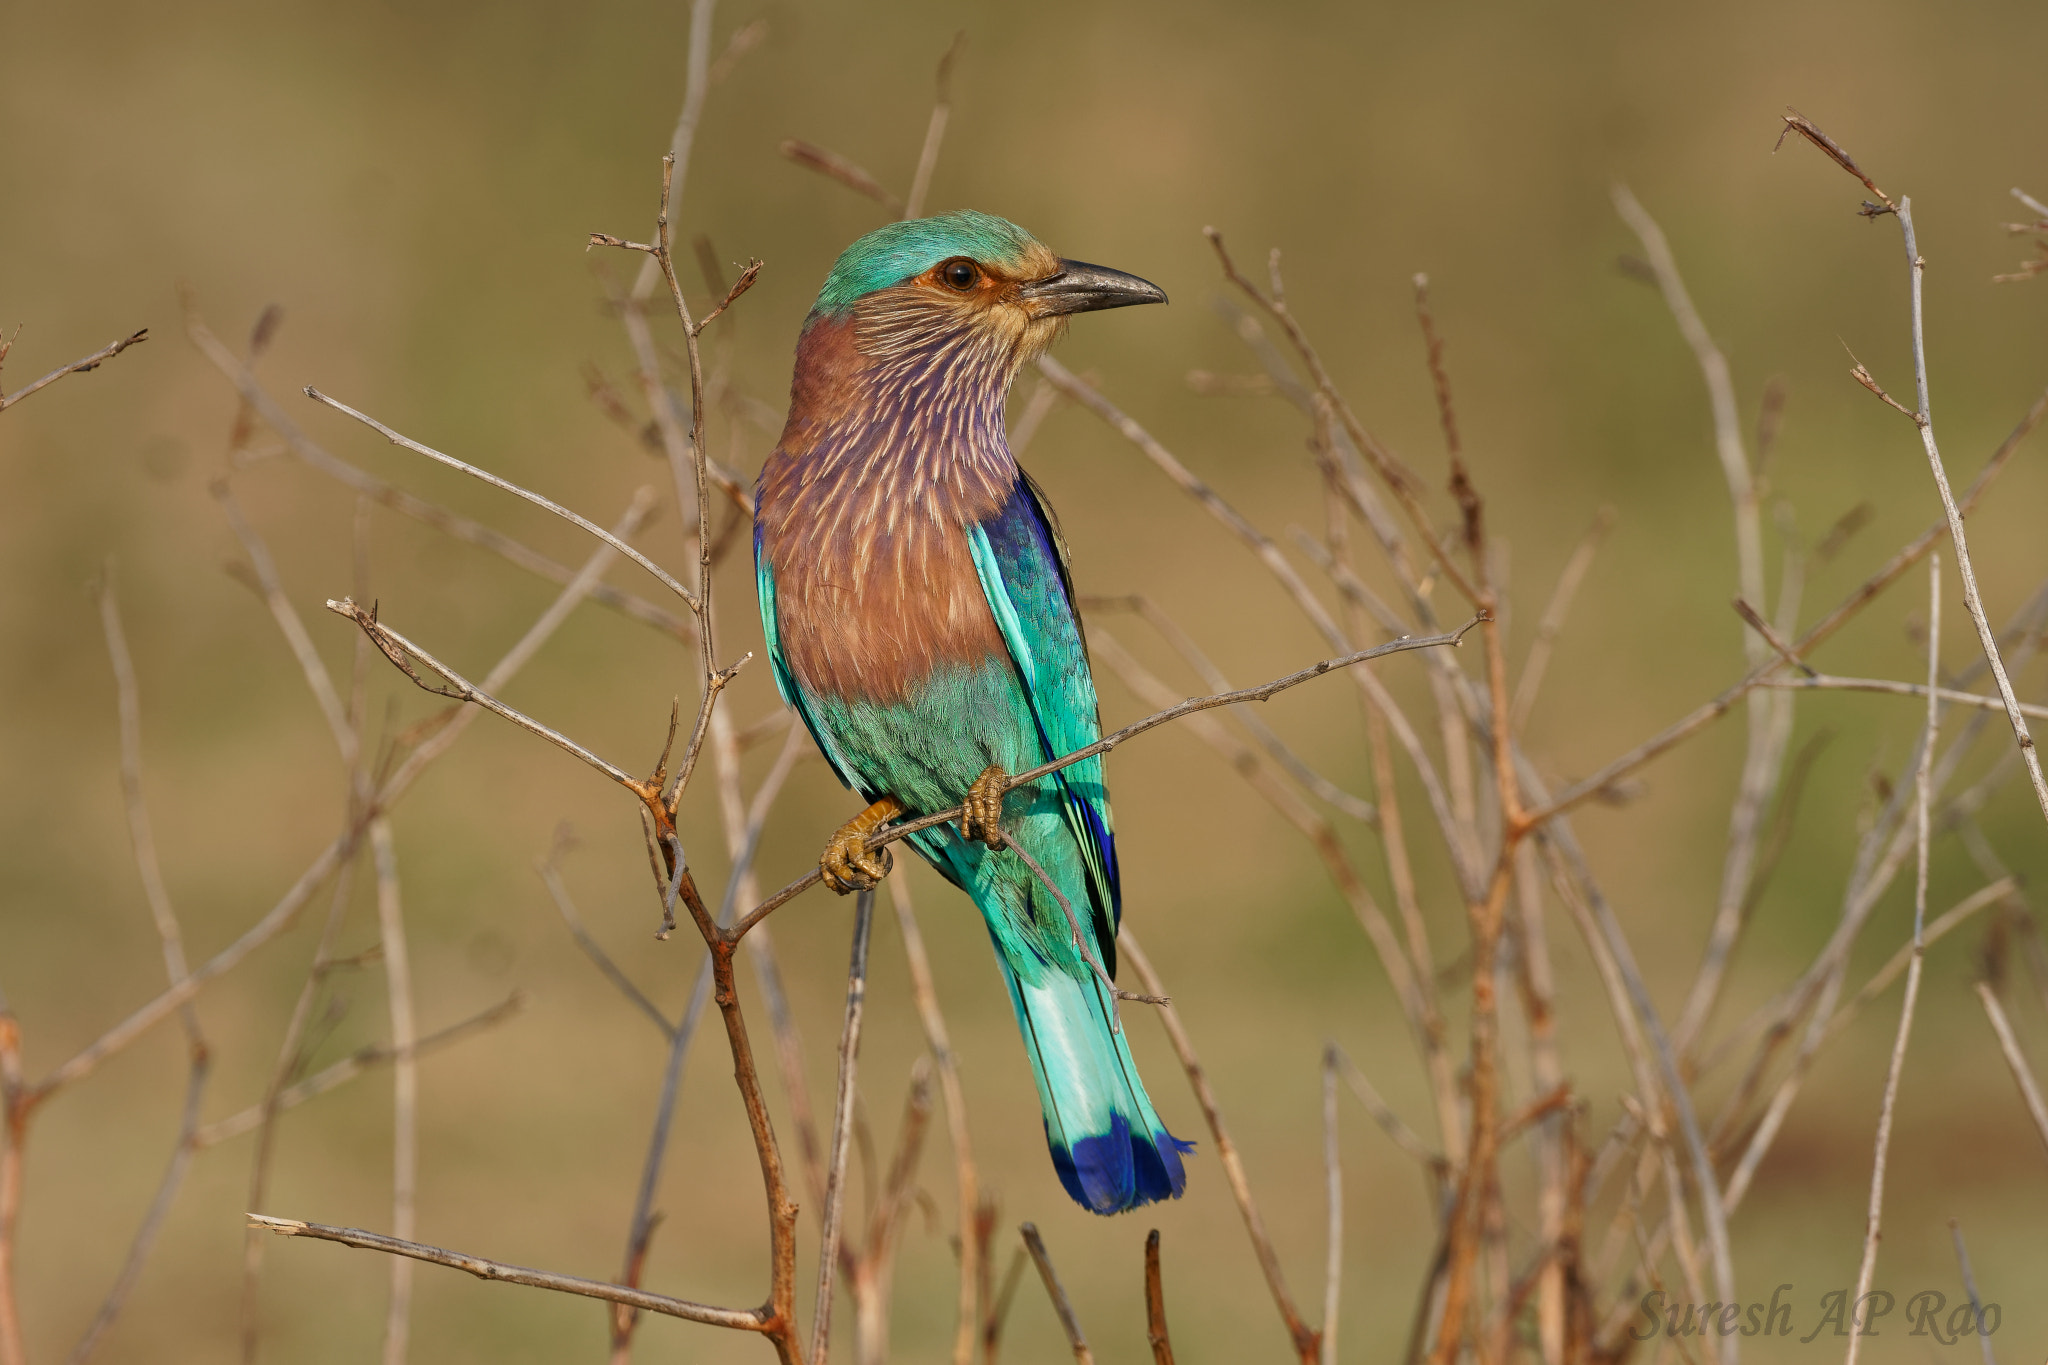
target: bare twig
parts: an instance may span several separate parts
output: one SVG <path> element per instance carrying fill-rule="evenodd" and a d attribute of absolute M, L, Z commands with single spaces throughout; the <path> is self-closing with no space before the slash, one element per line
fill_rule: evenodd
<path fill-rule="evenodd" d="M 379 940 L 386 979 L 393 1054 L 393 1181 L 392 1236 L 409 1241 L 413 1235 L 418 1162 L 417 1139 L 418 1074 L 414 1051 L 416 1044 L 412 980 L 393 832 L 388 816 L 372 820 L 370 830 L 377 889 Z M 404 1365 L 408 1354 L 413 1271 L 409 1260 L 401 1257 L 392 1259 L 382 1359 L 385 1365 Z"/>
<path fill-rule="evenodd" d="M 1325 1047 L 1322 1069 L 1326 1219 L 1325 1279 L 1322 1321 L 1318 1336 L 1320 1365 L 1337 1365 L 1337 1335 L 1343 1260 L 1343 1185 L 1338 1133 L 1338 1095 L 1337 1078 L 1340 1054 L 1334 1043 Z"/>
<path fill-rule="evenodd" d="M 961 1084 L 945 1021 L 939 1006 L 931 968 L 912 903 L 907 877 L 890 877 L 888 882 L 909 969 L 913 996 L 934 1062 L 946 1107 L 955 1168 L 960 1266 L 952 1365 L 972 1365 L 983 1246 L 973 1227 L 980 1208 L 977 1171 L 974 1161 Z"/>
<path fill-rule="evenodd" d="M 1770 679 L 1764 685 L 1772 688 L 1795 691 L 1812 690 L 1830 690 L 1863 692 L 1915 697 L 1927 697 L 1929 689 L 1923 684 L 1885 679 L 1855 678 L 1816 673 L 1808 677 Z M 1935 688 L 1934 695 L 1941 703 L 1992 711 L 2004 711 L 2006 707 L 2002 698 L 1944 688 Z M 2048 719 L 2048 706 L 2022 702 L 2017 704 L 2021 714 L 2039 719 Z"/>
<path fill-rule="evenodd" d="M 284 1236 L 326 1240 L 354 1248 L 374 1250 L 465 1271 L 478 1278 L 594 1298 L 644 1311 L 711 1325 L 758 1332 L 767 1329 L 763 1311 L 718 1308 L 604 1282 L 521 1267 L 362 1230 L 249 1213 L 249 1226 Z"/>
<path fill-rule="evenodd" d="M 309 398 L 349 416 L 376 431 L 392 444 L 408 449 L 518 497 L 558 516 L 608 544 L 644 569 L 694 610 L 700 611 L 700 598 L 645 555 L 618 537 L 578 514 L 537 493 L 406 437 L 366 414 L 307 386 L 304 391 Z"/>
<path fill-rule="evenodd" d="M 907 220 L 922 216 L 936 164 L 951 112 L 951 77 L 953 67 L 966 44 L 967 32 L 963 29 L 957 32 L 938 64 L 935 80 L 935 101 L 909 192 L 903 206 L 901 217 Z"/>
<path fill-rule="evenodd" d="M 1870 1294 L 1880 1236 L 1886 1169 L 1893 1121 L 1906 1050 L 1911 1033 L 1923 965 L 1928 880 L 1930 779 L 1938 716 L 1939 649 L 1941 604 L 1940 555 L 1929 556 L 1929 600 L 1926 733 L 1920 752 L 1915 781 L 1916 866 L 1913 953 L 1907 976 L 1905 994 L 1886 1079 L 1876 1139 L 1866 1230 L 1854 1302 L 1862 1305 Z M 1851 1324 L 1851 1338 L 1847 1353 L 1848 1365 L 1855 1364 L 1866 1324 Z"/>
<path fill-rule="evenodd" d="M 1916 424 L 1946 514 L 1965 603 L 2006 712 L 2044 818 L 2048 818 L 2048 778 L 2044 776 L 2035 742 L 2023 717 L 1980 596 L 1965 533 L 1963 513 L 1952 494 L 1944 464 L 1935 439 L 1931 413 L 1923 328 L 1923 279 L 1926 263 L 1919 253 L 1913 223 L 1910 198 L 1904 198 L 1896 207 L 1910 270 L 1911 288 L 1911 331 L 1917 402 Z"/>
<path fill-rule="evenodd" d="M 857 1066 L 866 991 L 868 954 L 874 907 L 874 890 L 869 887 L 858 894 L 848 975 L 845 1013 L 839 1052 L 839 1077 L 820 1243 L 819 1276 L 808 1362 L 812 1365 L 825 1365 L 828 1354 L 834 1280 L 838 1270 L 847 1167 L 857 1080 Z"/>
<path fill-rule="evenodd" d="M 1513 701 L 1512 718 L 1517 734 L 1524 728 L 1531 711 L 1557 637 L 1561 632 L 1573 602 L 1599 548 L 1612 527 L 1615 517 L 1613 507 L 1603 506 L 1565 565 L 1541 618 L 1523 665 Z"/>
<path fill-rule="evenodd" d="M 1990 1334 L 1984 1324 L 1984 1308 L 1972 1270 L 1958 1220 L 1951 1217 L 1949 1224 L 1962 1278 L 1975 1321 L 1975 1325 L 1985 1365 L 1996 1365 Z"/>
<path fill-rule="evenodd" d="M 1335 659 L 1325 660 L 1300 671 L 1252 688 L 1212 696 L 1193 698 L 1131 724 L 1094 743 L 1011 777 L 1005 787 L 1006 793 L 1087 758 L 1109 752 L 1129 740 L 1166 723 L 1197 712 L 1248 701 L 1264 701 L 1285 690 L 1333 671 L 1397 652 L 1457 643 L 1480 621 L 1476 617 L 1453 632 L 1430 637 L 1404 638 Z M 736 941 L 783 904 L 822 881 L 822 874 L 814 869 L 763 901 L 736 924 L 731 932 Z M 875 849 L 926 829 L 959 820 L 963 808 L 957 807 L 882 827 L 867 837 L 867 847 Z"/>
<path fill-rule="evenodd" d="M 1237 1204 L 1269 1288 L 1285 1324 L 1295 1352 L 1304 1365 L 1316 1365 L 1319 1359 L 1318 1333 L 1304 1322 L 1287 1288 L 1278 1259 L 1257 1204 L 1252 1195 L 1240 1155 L 1226 1127 L 1213 1090 L 1177 1012 L 1169 1002 L 1158 1013 L 1202 1111 L 1216 1145 L 1217 1158 Z M 1163 996 L 1165 991 L 1132 930 L 1127 925 L 1119 935 L 1120 951 L 1149 992 Z"/>
<path fill-rule="evenodd" d="M 1988 1019 L 1997 1037 L 2003 1055 L 2036 1128 L 2044 1143 L 2048 1146 L 2048 1106 L 1994 991 L 1987 982 L 1977 982 L 1976 990 Z"/>
<path fill-rule="evenodd" d="M 340 1086 L 376 1066 L 399 1060 L 400 1052 L 386 1043 L 368 1046 L 302 1080 L 280 1089 L 273 1099 L 249 1107 L 198 1129 L 192 1145 L 203 1150 L 259 1128 L 270 1114 L 285 1112 Z M 525 1007 L 526 997 L 516 990 L 504 1000 L 466 1019 L 422 1037 L 402 1055 L 411 1060 L 421 1058 L 512 1017 Z"/>
<path fill-rule="evenodd" d="M 1145 1273 L 1148 1337 L 1155 1365 L 1174 1365 L 1174 1357 L 1166 1321 L 1160 1255 L 1160 1232 L 1155 1228 L 1148 1233 L 1145 1249 Z"/>
<path fill-rule="evenodd" d="M 45 375 L 10 395 L 0 396 L 0 411 L 6 410 L 33 394 L 70 374 L 91 371 L 129 347 L 148 339 L 148 328 L 143 328 L 129 336 L 114 342 L 89 355 L 61 367 Z M 4 359 L 7 350 L 12 348 L 13 338 L 8 338 L 5 345 L 0 347 L 0 359 Z"/>
<path fill-rule="evenodd" d="M 1038 1230 L 1033 1223 L 1024 1222 L 1020 1229 L 1024 1242 L 1044 1284 L 1065 1336 L 1079 1365 L 1092 1365 L 1093 1358 L 1066 1292 L 1050 1259 Z"/>
<path fill-rule="evenodd" d="M 790 138 L 779 144 L 778 151 L 788 160 L 832 179 L 879 204 L 895 218 L 905 217 L 905 204 L 903 200 L 880 185 L 866 170 L 839 154 L 802 140 Z"/>

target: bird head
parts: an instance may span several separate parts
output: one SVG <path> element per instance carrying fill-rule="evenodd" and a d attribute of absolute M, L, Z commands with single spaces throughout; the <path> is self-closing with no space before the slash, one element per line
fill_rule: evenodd
<path fill-rule="evenodd" d="M 1042 352 L 1075 313 L 1166 301 L 1164 290 L 1134 275 L 1061 257 L 1018 226 L 994 215 L 965 211 L 886 225 L 857 240 L 840 255 L 814 305 L 810 321 L 852 322 L 858 350 L 873 359 L 966 342 L 998 358 L 1003 380 Z"/>

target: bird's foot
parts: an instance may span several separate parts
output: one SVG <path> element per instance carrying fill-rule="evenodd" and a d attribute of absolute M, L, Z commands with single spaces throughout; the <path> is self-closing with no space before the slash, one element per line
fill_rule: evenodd
<path fill-rule="evenodd" d="M 991 848 L 1001 848 L 1008 842 L 1001 828 L 1003 804 L 1010 775 L 999 765 L 990 765 L 975 780 L 963 800 L 960 827 L 963 838 L 984 843 Z"/>
<path fill-rule="evenodd" d="M 904 812 L 902 802 L 886 795 L 841 827 L 828 842 L 820 857 L 820 871 L 825 884 L 837 894 L 842 895 L 871 889 L 888 875 L 893 866 L 893 857 L 888 848 L 868 849 L 865 838 L 875 829 Z"/>

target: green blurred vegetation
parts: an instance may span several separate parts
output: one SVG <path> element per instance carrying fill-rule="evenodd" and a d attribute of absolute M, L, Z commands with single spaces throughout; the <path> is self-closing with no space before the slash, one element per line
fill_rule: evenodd
<path fill-rule="evenodd" d="M 780 408 L 795 328 L 837 249 L 879 221 L 872 205 L 776 157 L 786 135 L 825 142 L 898 187 L 910 178 L 940 51 L 969 31 L 932 204 L 1005 213 L 1063 251 L 1158 280 L 1175 306 L 1083 320 L 1061 351 L 1270 532 L 1322 515 L 1299 421 L 1275 399 L 1194 397 L 1184 372 L 1253 368 L 1222 319 L 1204 223 L 1221 227 L 1247 264 L 1282 247 L 1291 299 L 1364 418 L 1437 486 L 1442 448 L 1410 300 L 1411 274 L 1430 273 L 1472 468 L 1512 557 L 1514 658 L 1596 506 L 1619 516 L 1562 642 L 1528 739 L 1552 774 L 1581 776 L 1739 675 L 1731 528 L 1699 376 L 1659 298 L 1615 266 L 1635 246 L 1607 199 L 1619 178 L 1660 218 L 1752 420 L 1764 380 L 1782 375 L 1791 397 L 1770 484 L 1811 540 L 1862 498 L 1875 519 L 1808 587 L 1809 621 L 1939 512 L 1912 429 L 1849 381 L 1845 345 L 1898 394 L 1911 387 L 1896 227 L 1855 218 L 1856 187 L 1804 145 L 1770 151 L 1787 100 L 1846 143 L 1891 194 L 1912 194 L 1926 257 L 1933 406 L 1953 473 L 1965 480 L 2048 381 L 2048 284 L 1992 285 L 2019 256 L 2007 186 L 2048 187 L 2041 6 L 1822 1 L 1709 5 L 803 5 L 730 0 L 718 32 L 765 17 L 769 36 L 712 95 L 678 215 L 679 233 L 769 265 L 715 348 L 740 391 Z M 241 554 L 207 490 L 235 404 L 179 329 L 180 284 L 230 339 L 275 301 L 286 321 L 262 373 L 318 440 L 390 479 L 579 563 L 573 532 L 298 400 L 305 382 L 605 521 L 664 470 L 586 399 L 584 363 L 625 380 L 632 361 L 592 272 L 632 267 L 583 252 L 592 229 L 644 237 L 682 85 L 686 5 L 111 4 L 9 8 L 0 73 L 0 324 L 25 326 L 5 371 L 10 388 L 146 323 L 150 342 L 0 418 L 0 975 L 39 1075 L 160 986 L 161 966 L 121 825 L 113 689 L 87 584 L 112 557 L 142 677 L 147 780 L 168 876 L 196 961 L 252 922 L 338 827 L 345 783 L 326 731 L 268 615 L 219 565 Z M 521 1018 L 422 1065 L 421 1237 L 512 1261 L 601 1276 L 614 1272 L 659 1077 L 661 1043 L 576 954 L 529 866 L 564 819 L 587 839 L 568 874 L 595 932 L 666 1007 L 678 1009 L 699 955 L 686 936 L 656 945 L 639 835 L 620 796 L 567 760 L 487 720 L 409 797 L 396 822 L 424 1029 L 526 988 Z M 1424 1085 L 1368 947 L 1300 842 L 1190 736 L 1161 733 L 1113 761 L 1130 910 L 1202 1048 L 1300 1298 L 1313 1302 L 1321 1255 L 1317 1052 L 1335 1037 L 1418 1124 Z M 1091 1220 L 1059 1193 L 982 931 L 957 896 L 912 870 L 965 1075 L 984 1181 L 1044 1229 L 1102 1359 L 1140 1356 L 1143 1231 L 1164 1229 L 1170 1311 L 1183 1361 L 1279 1358 L 1283 1341 L 1213 1158 L 1197 1157 L 1187 1199 L 1133 1219 Z M 1971 996 L 1978 930 L 1935 949 L 1902 1099 L 1879 1285 L 1955 1289 L 1946 1219 L 1961 1218 L 2009 1360 L 2042 1352 L 2048 1172 Z M 1105 427 L 1057 410 L 1027 457 L 1062 511 L 1082 591 L 1151 594 L 1242 683 L 1280 673 L 1324 652 L 1255 563 Z M 164 1027 L 41 1114 L 29 1153 L 21 1293 L 35 1359 L 67 1350 L 109 1282 L 169 1149 L 183 1075 L 176 1027 Z M 1789 1280 L 1807 1303 L 1854 1278 L 1878 1097 L 1897 1004 L 1890 996 L 1824 1057 L 1733 1229 L 1744 1297 Z M 1741 749 L 1738 717 L 1658 763 L 1630 807 L 1586 813 L 1581 830 L 1667 1011 L 1675 1011 L 1706 933 Z M 1799 732 L 1835 732 L 1732 983 L 1724 1022 L 1796 973 L 1831 927 L 1874 770 L 1898 771 L 1918 715 L 1896 697 L 1804 698 Z M 648 1283 L 709 1302 L 755 1302 L 766 1274 L 754 1165 L 715 1030 L 690 1060 Z M 233 1352 L 248 1140 L 203 1155 L 103 1361 L 217 1361 Z M 650 760 L 692 660 L 616 615 L 585 609 L 507 697 L 629 765 Z M 459 667 L 481 668 L 522 631 L 553 590 L 413 523 L 375 519 L 373 585 L 388 620 Z M 1348 1106 L 1346 1358 L 1386 1359 L 1401 1346 L 1432 1228 L 1413 1170 Z M 387 1222 L 389 1084 L 374 1075 L 285 1118 L 270 1211 L 375 1228 Z M 598 1307 L 419 1269 L 415 1361 L 590 1359 L 604 1340 Z M 362 1360 L 382 1328 L 384 1264 L 330 1246 L 269 1247 L 263 1311 L 270 1360 Z M 331 668 L 346 670 L 352 636 L 318 604 L 349 590 L 351 498 L 286 458 L 237 480 Z M 312 946 L 312 918 L 200 1002 L 217 1054 L 209 1118 L 255 1098 Z M 2036 586 L 2048 479 L 2038 436 L 1971 523 L 1986 600 L 2000 619 Z M 812 895 L 774 922 L 820 1096 L 829 1088 L 848 907 Z M 936 1131 L 924 1167 L 942 1217 L 908 1234 L 896 1294 L 900 1359 L 939 1359 L 951 1329 L 950 1179 Z M 885 1144 L 920 1040 L 888 915 L 881 916 L 865 1066 L 868 1114 Z M 1556 917 L 1566 1063 L 1603 1123 L 1627 1080 L 1589 961 Z M 1274 704 L 1271 721 L 1353 790 L 1369 790 L 1361 723 L 1347 688 L 1323 684 Z M 1916 575 L 1821 655 L 1832 672 L 1918 676 Z M 851 804 L 818 763 L 805 764 L 762 851 L 770 884 L 801 871 Z M 2048 865 L 2037 812 L 2013 784 L 1984 813 L 2000 856 L 2038 882 Z M 642 1360 L 764 1359 L 759 1342 L 661 1320 L 642 1329 Z M 1162 1038 L 1140 1022 L 1134 1045 L 1169 1122 L 1202 1136 Z M 385 1036 L 380 976 L 340 983 L 353 1002 L 322 1058 Z M 729 572 L 718 591 L 723 652 L 759 649 L 749 575 Z M 1012 1360 L 1060 1353 L 1053 1316 L 1028 1284 L 1011 1322 Z M 1462 917 L 1439 866 L 1423 868 L 1441 960 L 1456 956 Z M 1980 884 L 1953 838 L 1936 844 L 1933 907 Z M 1905 885 L 1879 911 L 1859 963 L 1891 951 L 1911 923 Z M 372 694 L 392 733 L 432 708 L 382 672 Z M 718 454 L 751 474 L 768 442 L 750 427 L 714 423 Z M 1198 688 L 1128 621 L 1103 621 L 1182 687 Z M 743 722 L 773 703 L 757 666 L 729 694 Z M 1943 658 L 1960 669 L 1976 652 L 1952 595 Z M 696 857 L 717 885 L 715 815 L 698 801 Z M 375 937 L 365 886 L 342 938 L 352 952 Z M 2048 1057 L 2040 1009 L 2012 993 L 2022 1036 Z M 1864 1358 L 1920 1360 L 1922 1343 L 1887 1334 Z M 672 510 L 643 539 L 673 559 L 681 539 Z M 1106 678 L 1111 724 L 1146 710 Z M 1811 1359 L 1809 1349 L 1752 1342 L 1748 1359 Z"/>

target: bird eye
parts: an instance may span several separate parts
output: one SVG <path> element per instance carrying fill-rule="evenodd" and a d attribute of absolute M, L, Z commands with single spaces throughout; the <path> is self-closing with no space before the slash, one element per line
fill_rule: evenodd
<path fill-rule="evenodd" d="M 941 270 L 941 276 L 948 286 L 963 293 L 973 288 L 980 279 L 980 271 L 973 261 L 961 258 L 946 263 Z"/>

